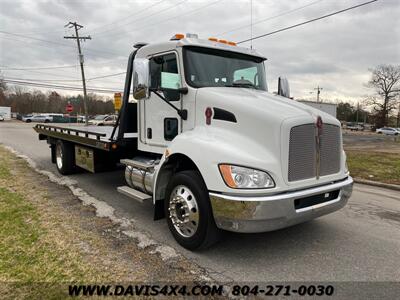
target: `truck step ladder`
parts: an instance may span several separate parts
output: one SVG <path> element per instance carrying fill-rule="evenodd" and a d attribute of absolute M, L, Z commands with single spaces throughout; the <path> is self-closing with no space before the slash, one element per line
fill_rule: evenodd
<path fill-rule="evenodd" d="M 143 203 L 148 200 L 152 200 L 152 196 L 144 193 L 142 192 L 129 187 L 130 186 L 121 186 L 117 188 L 117 190 L 118 192 L 127 196 L 139 202 Z"/>

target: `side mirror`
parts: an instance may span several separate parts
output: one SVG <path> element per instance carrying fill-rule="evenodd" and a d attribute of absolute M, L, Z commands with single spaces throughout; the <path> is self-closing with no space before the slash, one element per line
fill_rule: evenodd
<path fill-rule="evenodd" d="M 145 99 L 149 97 L 149 61 L 148 59 L 140 58 L 135 58 L 134 62 L 133 71 L 133 79 L 132 77 L 133 85 L 133 97 L 137 100 Z"/>
<path fill-rule="evenodd" d="M 279 77 L 278 80 L 278 95 L 288 98 L 290 98 L 290 89 L 289 84 L 287 78 L 283 77 Z"/>

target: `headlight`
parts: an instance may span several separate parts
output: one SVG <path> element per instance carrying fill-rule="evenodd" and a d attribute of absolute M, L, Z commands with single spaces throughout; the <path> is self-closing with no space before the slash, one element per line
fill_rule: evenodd
<path fill-rule="evenodd" d="M 243 189 L 251 189 L 272 188 L 276 186 L 271 176 L 266 172 L 254 169 L 232 165 L 220 164 L 219 169 L 222 176 L 226 185 L 232 188 Z"/>

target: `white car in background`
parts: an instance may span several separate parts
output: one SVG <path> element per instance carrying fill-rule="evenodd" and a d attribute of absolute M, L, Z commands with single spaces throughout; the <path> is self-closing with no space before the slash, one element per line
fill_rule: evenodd
<path fill-rule="evenodd" d="M 52 122 L 53 118 L 52 116 L 46 115 L 29 115 L 22 117 L 22 121 L 23 121 L 27 123 L 34 122 L 43 123 L 47 123 Z"/>
<path fill-rule="evenodd" d="M 4 121 L 6 119 L 4 119 L 3 115 L 0 114 L 0 121 Z"/>
<path fill-rule="evenodd" d="M 376 133 L 380 134 L 393 135 L 398 135 L 399 133 L 399 131 L 397 129 L 389 127 L 383 127 L 381 128 L 376 130 Z"/>
<path fill-rule="evenodd" d="M 112 126 L 116 124 L 117 116 L 115 115 L 98 115 L 93 119 L 88 121 L 89 125 L 103 126 L 106 125 Z"/>

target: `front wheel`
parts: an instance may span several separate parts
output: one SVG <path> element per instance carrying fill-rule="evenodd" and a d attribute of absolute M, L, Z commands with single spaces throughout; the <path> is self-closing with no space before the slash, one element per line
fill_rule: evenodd
<path fill-rule="evenodd" d="M 167 222 L 170 230 L 176 241 L 185 248 L 191 250 L 208 248 L 213 244 L 218 241 L 220 235 L 220 231 L 216 226 L 214 219 L 207 189 L 201 175 L 196 171 L 183 171 L 174 175 L 167 186 L 165 202 L 165 214 L 167 217 Z"/>

